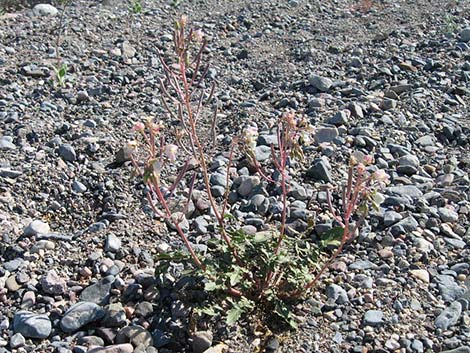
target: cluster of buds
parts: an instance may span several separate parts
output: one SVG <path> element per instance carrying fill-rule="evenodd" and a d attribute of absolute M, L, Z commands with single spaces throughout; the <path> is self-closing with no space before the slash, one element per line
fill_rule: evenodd
<path fill-rule="evenodd" d="M 303 158 L 302 146 L 310 145 L 311 141 L 311 137 L 313 133 L 313 128 L 309 121 L 303 117 L 296 117 L 294 113 L 290 112 L 283 115 L 280 126 L 280 133 L 283 137 L 284 141 L 284 147 L 290 150 L 291 157 L 297 157 L 301 159 Z"/>
<path fill-rule="evenodd" d="M 245 145 L 248 149 L 249 151 L 253 152 L 257 144 L 257 140 L 259 135 L 258 133 L 258 129 L 256 125 L 252 125 L 247 127 L 243 130 L 243 141 Z"/>

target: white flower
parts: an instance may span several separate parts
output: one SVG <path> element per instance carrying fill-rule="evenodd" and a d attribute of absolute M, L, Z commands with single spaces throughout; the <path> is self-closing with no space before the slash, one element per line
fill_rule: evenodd
<path fill-rule="evenodd" d="M 179 147 L 173 144 L 169 144 L 164 147 L 164 153 L 167 158 L 171 161 L 173 162 L 176 160 L 176 156 L 178 148 Z"/>

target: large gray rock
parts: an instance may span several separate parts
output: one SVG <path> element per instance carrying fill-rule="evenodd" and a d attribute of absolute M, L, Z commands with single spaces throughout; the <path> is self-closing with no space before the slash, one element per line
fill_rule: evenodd
<path fill-rule="evenodd" d="M 25 311 L 20 311 L 15 314 L 13 322 L 13 329 L 15 333 L 19 333 L 28 338 L 36 338 L 43 339 L 48 337 L 51 333 L 52 327 L 51 322 L 48 316 L 44 314 L 35 314 L 31 312 Z"/>
<path fill-rule="evenodd" d="M 332 80 L 328 78 L 319 76 L 317 75 L 311 75 L 308 80 L 310 85 L 318 89 L 318 90 L 322 92 L 326 92 L 330 89 L 333 84 Z"/>
<path fill-rule="evenodd" d="M 97 321 L 104 317 L 105 311 L 101 307 L 94 303 L 88 302 L 78 302 L 68 309 L 64 315 L 60 322 L 60 326 L 63 331 L 68 333 L 77 331 L 82 327 L 92 322 Z"/>
<path fill-rule="evenodd" d="M 435 323 L 436 328 L 446 330 L 450 327 L 456 325 L 459 320 L 460 316 L 462 312 L 462 306 L 460 302 L 456 301 L 449 305 L 446 309 L 442 311 L 440 315 L 436 318 Z"/>
<path fill-rule="evenodd" d="M 49 4 L 38 4 L 33 7 L 33 14 L 37 16 L 56 16 L 58 13 L 58 9 L 53 6 Z"/>

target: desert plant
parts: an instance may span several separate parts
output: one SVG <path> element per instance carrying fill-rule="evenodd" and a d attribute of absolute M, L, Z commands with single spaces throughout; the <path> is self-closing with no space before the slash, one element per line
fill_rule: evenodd
<path fill-rule="evenodd" d="M 290 171 L 296 160 L 300 161 L 303 157 L 303 146 L 308 144 L 312 128 L 307 121 L 291 113 L 284 114 L 274 125 L 278 143 L 271 145 L 270 163 L 275 173 L 267 173 L 257 160 L 255 150 L 258 133 L 256 125 L 247 126 L 239 136 L 234 138 L 229 150 L 226 174 L 227 180 L 225 194 L 220 200 L 213 196 L 211 189 L 206 145 L 211 142 L 215 143 L 215 112 L 207 113 L 204 108 L 211 102 L 216 84 L 205 90 L 202 84 L 209 68 L 202 61 L 206 43 L 200 30 L 187 30 L 187 18 L 183 16 L 176 24 L 174 34 L 175 57 L 173 62 L 166 61 L 160 53 L 160 59 L 165 77 L 160 81 L 162 102 L 171 117 L 179 123 L 179 127 L 170 132 L 150 118 L 135 124 L 134 129 L 141 137 L 138 142 L 134 141 L 130 145 L 134 150 L 132 161 L 146 185 L 148 202 L 157 216 L 163 218 L 179 235 L 187 250 L 187 256 L 182 252 L 159 255 L 160 265 L 157 271 L 163 271 L 166 261 L 189 259 L 195 266 L 197 274 L 204 278 L 204 289 L 215 294 L 210 305 L 201 309 L 200 313 L 211 314 L 226 311 L 228 323 L 234 323 L 244 312 L 256 309 L 276 314 L 292 327 L 296 326 L 289 304 L 300 299 L 314 287 L 332 262 L 355 236 L 371 205 L 377 205 L 379 188 L 387 181 L 387 175 L 381 170 L 372 171 L 366 168 L 372 163 L 372 158 L 358 154 L 351 158 L 347 182 L 343 190 L 341 211 L 337 212 L 328 191 L 329 212 L 338 225 L 322 236 L 320 243 L 312 241 L 309 235 L 310 229 L 300 234 L 288 228 L 287 219 L 289 205 L 287 197 L 292 178 Z M 230 213 L 228 203 L 230 171 L 236 155 L 244 159 L 264 181 L 279 191 L 282 210 L 278 221 L 267 230 L 248 235 Z M 198 173 L 202 176 L 202 186 L 210 204 L 210 210 L 217 222 L 217 231 L 208 244 L 209 251 L 206 255 L 198 254 L 182 226 L 184 219 L 184 211 L 191 200 Z M 168 183 L 168 174 L 179 160 L 176 154 L 180 149 L 186 155 L 172 184 Z M 172 199 L 177 196 L 186 200 L 180 208 L 175 208 Z M 212 116 L 210 128 L 203 129 L 200 122 Z M 189 180 L 187 189 L 182 188 L 182 180 Z M 167 141 L 172 134 L 177 145 Z M 193 176 L 188 176 L 189 170 L 196 167 Z M 207 135 L 205 143 L 200 138 Z M 331 253 L 331 246 L 336 249 Z"/>
<path fill-rule="evenodd" d="M 139 0 L 131 0 L 129 6 L 129 10 L 134 14 L 138 14 L 142 13 L 143 9 L 142 2 Z"/>

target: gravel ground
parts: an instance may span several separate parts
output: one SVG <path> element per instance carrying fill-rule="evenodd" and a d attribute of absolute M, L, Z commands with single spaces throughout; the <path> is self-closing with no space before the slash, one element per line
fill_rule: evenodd
<path fill-rule="evenodd" d="M 0 352 L 220 352 L 223 344 L 229 352 L 470 352 L 470 229 L 469 225 L 470 41 L 470 2 L 454 0 L 373 1 L 369 11 L 350 0 L 322 1 L 283 0 L 267 1 L 181 1 L 177 7 L 170 1 L 142 1 L 143 13 L 132 13 L 127 2 L 108 0 L 102 2 L 73 0 L 61 17 L 61 7 L 7 8 L 0 17 Z M 350 152 L 358 150 L 374 155 L 378 166 L 392 175 L 381 209 L 369 217 L 357 241 L 342 254 L 310 299 L 296 309 L 299 331 L 256 337 L 249 317 L 234 328 L 215 321 L 199 323 L 198 334 L 189 335 L 191 307 L 203 294 L 197 284 L 178 279 L 182 268 L 175 265 L 169 273 L 156 277 L 154 258 L 158 251 L 181 248 L 180 240 L 150 213 L 141 183 L 134 176 L 124 148 L 134 122 L 144 115 L 153 115 L 172 125 L 159 100 L 159 80 L 162 75 L 156 49 L 170 53 L 172 20 L 186 13 L 194 26 L 201 28 L 209 40 L 207 55 L 211 63 L 207 81 L 218 81 L 213 103 L 219 106 L 217 131 L 220 144 L 214 149 L 213 186 L 216 190 L 226 162 L 220 156 L 225 141 L 247 123 L 257 121 L 260 132 L 258 154 L 269 139 L 268 122 L 288 110 L 307 116 L 316 127 L 313 146 L 306 150 L 306 160 L 297 173 L 289 198 L 292 222 L 302 226 L 308 217 L 317 215 L 316 235 L 332 226 L 326 207 L 322 184 L 343 182 Z M 263 229 L 275 215 L 280 199 L 257 185 L 254 175 L 249 191 L 239 193 L 234 178 L 232 211 L 241 222 Z M 215 221 L 202 209 L 194 210 L 188 217 L 192 240 L 202 249 Z M 58 88 L 53 67 L 56 63 L 57 33 L 62 19 L 63 32 L 57 49 L 68 68 L 65 85 Z"/>

